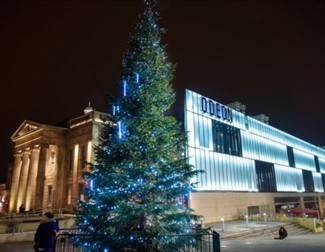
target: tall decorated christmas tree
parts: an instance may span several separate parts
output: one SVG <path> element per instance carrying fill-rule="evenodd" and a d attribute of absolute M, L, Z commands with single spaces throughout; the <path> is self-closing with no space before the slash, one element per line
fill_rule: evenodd
<path fill-rule="evenodd" d="M 114 113 L 116 120 L 116 127 L 105 126 L 100 138 L 100 145 L 95 148 L 96 161 L 87 177 L 88 186 L 84 192 L 87 201 L 80 201 L 77 211 L 77 223 L 81 232 L 86 235 L 78 238 L 77 243 L 90 251 L 144 251 L 176 251 L 183 246 L 182 239 L 175 239 L 175 235 L 189 233 L 191 222 L 195 217 L 189 207 L 184 203 L 184 199 L 194 185 L 189 181 L 198 173 L 192 166 L 188 165 L 184 154 L 186 145 L 186 135 L 174 117 L 165 115 L 175 100 L 175 95 L 171 83 L 174 67 L 167 59 L 165 48 L 161 41 L 161 36 L 164 32 L 158 25 L 159 14 L 154 10 L 154 3 L 150 0 L 144 0 L 144 11 L 135 27 L 135 31 L 129 38 L 129 49 L 123 57 L 122 64 L 121 96 L 112 100 Z"/>

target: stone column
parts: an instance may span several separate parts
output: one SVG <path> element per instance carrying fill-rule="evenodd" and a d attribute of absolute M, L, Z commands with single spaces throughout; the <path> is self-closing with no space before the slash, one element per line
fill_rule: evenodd
<path fill-rule="evenodd" d="M 35 200 L 36 188 L 36 180 L 38 167 L 39 161 L 40 150 L 39 146 L 34 146 L 32 150 L 31 151 L 31 158 L 29 172 L 27 184 L 26 199 L 25 203 L 26 201 L 25 207 L 26 205 L 26 210 L 35 209 L 35 203 L 34 205 Z"/>
<path fill-rule="evenodd" d="M 74 155 L 73 160 L 74 160 L 73 165 L 72 185 L 72 202 L 71 202 L 73 206 L 76 204 L 76 200 L 80 199 L 79 198 L 78 194 L 79 192 L 78 176 L 79 152 L 79 145 L 75 145 L 73 155 Z"/>
<path fill-rule="evenodd" d="M 25 204 L 26 195 L 27 187 L 27 178 L 29 170 L 30 158 L 30 151 L 31 150 L 27 149 L 23 152 L 22 165 L 22 167 L 20 176 L 19 181 L 18 195 L 17 202 L 18 206 L 22 205 L 20 204 Z"/>
<path fill-rule="evenodd" d="M 302 209 L 302 215 L 304 218 L 305 214 L 305 207 L 304 196 L 303 195 L 299 197 L 300 199 L 300 206 Z"/>
<path fill-rule="evenodd" d="M 58 146 L 57 163 L 57 167 L 56 180 L 55 182 L 56 186 L 56 190 L 54 202 L 54 208 L 62 208 L 63 206 L 63 201 L 61 201 L 65 199 L 65 201 L 64 207 L 66 203 L 66 198 L 68 193 L 66 190 L 65 186 L 67 178 L 66 174 L 65 165 L 65 157 L 66 150 L 64 146 Z"/>
<path fill-rule="evenodd" d="M 18 192 L 19 184 L 19 179 L 21 171 L 22 159 L 22 154 L 20 153 L 16 153 L 15 156 L 14 166 L 13 170 L 12 181 L 10 191 L 10 197 L 9 208 L 9 212 L 15 212 L 18 210 L 17 201 Z"/>
<path fill-rule="evenodd" d="M 40 148 L 39 160 L 38 167 L 38 172 L 36 180 L 36 184 L 35 205 L 35 209 L 43 209 L 43 207 L 48 202 L 44 202 L 44 190 L 45 182 L 46 176 L 45 178 L 46 166 L 47 154 L 49 146 L 50 145 L 42 144 Z"/>
<path fill-rule="evenodd" d="M 322 198 L 320 194 L 316 194 L 316 204 L 318 204 L 317 207 L 318 212 L 319 210 L 319 215 L 317 216 L 322 216 L 324 215 L 324 211 L 322 207 Z"/>

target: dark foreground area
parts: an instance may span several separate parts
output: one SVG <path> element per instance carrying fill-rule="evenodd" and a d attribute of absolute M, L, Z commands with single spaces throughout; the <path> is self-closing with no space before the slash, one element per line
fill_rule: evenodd
<path fill-rule="evenodd" d="M 284 252 L 301 252 L 324 251 L 325 247 L 325 232 L 322 233 L 303 235 L 290 236 L 283 240 L 276 240 L 272 237 L 260 237 L 248 239 L 243 239 L 223 241 L 221 239 L 221 252 Z M 18 243 L 10 243 L 0 244 L 0 251 L 3 252 L 33 252 L 33 242 L 20 242 Z"/>

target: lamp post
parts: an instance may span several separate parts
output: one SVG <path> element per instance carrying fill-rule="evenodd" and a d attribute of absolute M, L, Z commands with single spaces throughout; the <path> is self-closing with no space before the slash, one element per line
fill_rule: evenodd
<path fill-rule="evenodd" d="M 264 219 L 265 224 L 267 224 L 267 218 L 266 213 L 263 213 Z"/>
<path fill-rule="evenodd" d="M 245 215 L 246 223 L 246 228 L 248 228 L 248 215 Z"/>
<path fill-rule="evenodd" d="M 221 218 L 221 231 L 224 232 L 225 232 L 225 225 L 224 218 Z"/>

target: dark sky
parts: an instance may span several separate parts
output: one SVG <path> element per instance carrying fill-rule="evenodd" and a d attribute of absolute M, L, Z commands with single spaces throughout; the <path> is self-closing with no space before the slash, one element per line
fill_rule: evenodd
<path fill-rule="evenodd" d="M 184 90 L 188 88 L 224 104 L 239 101 L 247 105 L 247 114 L 252 115 L 263 113 L 270 117 L 270 124 L 284 131 L 317 145 L 325 146 L 325 120 L 323 111 L 325 98 L 325 2 L 309 0 L 303 1 L 275 1 L 161 0 L 157 7 L 161 15 L 160 25 L 166 29 L 166 33 L 163 37 L 163 43 L 167 45 L 167 52 L 170 62 L 177 64 L 173 84 L 178 99 L 174 106 L 174 111 L 182 111 Z M 41 123 L 50 124 L 81 115 L 89 101 L 96 110 L 109 111 L 107 95 L 118 94 L 117 84 L 120 80 L 120 64 L 123 54 L 127 48 L 127 39 L 138 19 L 138 15 L 143 6 L 142 0 L 109 0 L 103 1 L 69 0 L 9 1 L 1 0 L 0 5 L 0 82 L 2 87 L 0 105 L 1 109 L 0 140 L 0 177 L 5 176 L 8 162 L 13 155 L 13 148 L 10 137 L 26 119 Z"/>

